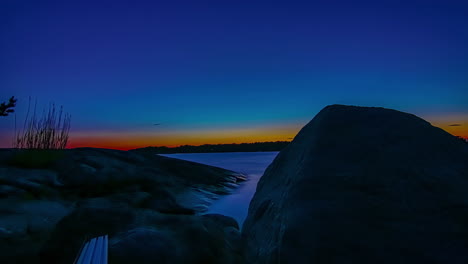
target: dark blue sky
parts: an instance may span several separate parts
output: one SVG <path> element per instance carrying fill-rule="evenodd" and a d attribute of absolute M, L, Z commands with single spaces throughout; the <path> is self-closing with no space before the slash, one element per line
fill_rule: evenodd
<path fill-rule="evenodd" d="M 37 98 L 39 106 L 53 101 L 64 106 L 72 115 L 71 145 L 98 145 L 125 148 L 115 142 L 133 138 L 127 145 L 166 145 L 286 139 L 292 136 L 324 106 L 335 103 L 387 107 L 417 114 L 443 127 L 452 122 L 463 124 L 451 132 L 468 136 L 468 1 L 276 1 L 272 2 L 242 1 L 16 1 L 2 1 L 0 12 L 1 32 L 0 55 L 0 101 L 14 94 L 20 99 L 17 109 L 18 119 L 26 112 L 28 96 Z M 12 131 L 13 118 L 9 118 L 0 132 Z M 3 147 L 9 144 L 9 140 L 0 142 Z M 152 123 L 162 123 L 156 129 Z"/>

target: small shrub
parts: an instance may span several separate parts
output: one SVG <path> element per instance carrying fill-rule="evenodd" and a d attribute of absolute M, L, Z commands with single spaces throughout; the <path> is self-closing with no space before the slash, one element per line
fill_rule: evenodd
<path fill-rule="evenodd" d="M 22 149 L 65 149 L 68 142 L 71 117 L 68 113 L 63 113 L 63 106 L 57 112 L 54 104 L 50 104 L 47 112 L 44 108 L 43 116 L 39 118 L 36 114 L 36 105 L 31 117 L 29 117 L 30 106 L 28 106 L 28 113 L 25 120 L 23 130 L 20 134 L 15 132 L 15 138 L 14 147 Z"/>
<path fill-rule="evenodd" d="M 59 150 L 52 150 L 30 149 L 23 149 L 18 151 L 9 159 L 8 164 L 11 166 L 22 168 L 50 168 L 53 164 L 64 156 L 63 151 Z"/>

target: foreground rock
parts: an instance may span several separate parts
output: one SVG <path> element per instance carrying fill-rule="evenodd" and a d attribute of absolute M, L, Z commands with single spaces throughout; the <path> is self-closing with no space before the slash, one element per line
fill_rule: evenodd
<path fill-rule="evenodd" d="M 238 227 L 234 228 L 224 216 L 202 216 L 198 205 L 193 203 L 179 203 L 180 197 L 185 197 L 197 190 L 213 197 L 229 193 L 236 185 L 232 182 L 242 181 L 244 177 L 234 172 L 200 164 L 155 155 L 112 150 L 84 148 L 68 150 L 60 152 L 0 150 L 0 263 L 72 263 L 85 238 L 109 233 L 110 250 L 109 257 L 113 263 L 132 263 L 131 259 L 139 263 L 153 263 L 155 255 L 160 255 L 157 263 L 204 263 L 204 258 L 211 263 L 238 263 L 242 257 L 239 243 L 240 237 Z M 170 245 L 174 246 L 172 250 L 166 250 Z"/>
<path fill-rule="evenodd" d="M 237 227 L 229 224 L 225 221 L 219 220 L 209 215 L 178 215 L 162 214 L 152 210 L 144 209 L 81 207 L 60 221 L 47 243 L 42 249 L 40 255 L 41 263 L 72 263 L 85 237 L 95 237 L 105 234 L 109 234 L 109 263 L 119 264 L 132 263 L 232 263 L 243 263 L 242 248 L 240 242 L 240 233 Z M 219 216 L 222 218 L 233 219 L 225 216 Z M 232 228 L 236 231 L 233 236 Z"/>
<path fill-rule="evenodd" d="M 268 168 L 259 183 L 242 231 L 247 244 L 246 250 L 249 263 L 468 263 L 468 144 L 413 115 L 382 108 L 370 108 L 333 105 L 325 108 L 308 124 L 302 129 L 291 144 L 282 151 Z"/>

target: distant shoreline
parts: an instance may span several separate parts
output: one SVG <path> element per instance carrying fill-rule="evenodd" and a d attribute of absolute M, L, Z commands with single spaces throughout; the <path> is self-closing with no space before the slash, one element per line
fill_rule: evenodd
<path fill-rule="evenodd" d="M 164 154 L 187 153 L 211 153 L 234 152 L 255 152 L 276 151 L 280 151 L 287 146 L 291 142 L 287 141 L 279 141 L 275 142 L 263 142 L 232 144 L 206 144 L 198 146 L 186 145 L 175 147 L 149 147 L 133 149 L 128 151 L 145 152 L 151 152 L 155 154 Z"/>

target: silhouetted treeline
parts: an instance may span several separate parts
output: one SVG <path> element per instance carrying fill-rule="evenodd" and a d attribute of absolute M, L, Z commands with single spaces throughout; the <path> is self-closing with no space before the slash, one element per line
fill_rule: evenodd
<path fill-rule="evenodd" d="M 291 142 L 285 141 L 279 141 L 275 142 L 258 142 L 252 143 L 230 144 L 208 144 L 197 146 L 188 145 L 184 145 L 177 147 L 148 147 L 131 150 L 134 151 L 140 151 L 151 152 L 157 154 L 185 153 L 199 153 L 222 152 L 247 152 L 270 151 L 280 151 L 285 147 Z"/>

